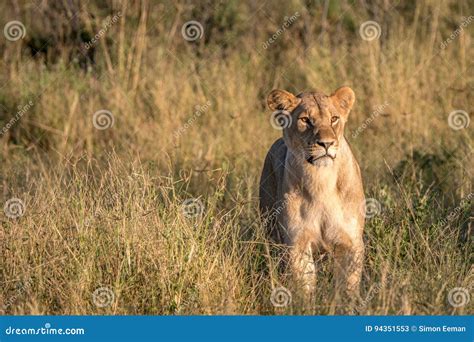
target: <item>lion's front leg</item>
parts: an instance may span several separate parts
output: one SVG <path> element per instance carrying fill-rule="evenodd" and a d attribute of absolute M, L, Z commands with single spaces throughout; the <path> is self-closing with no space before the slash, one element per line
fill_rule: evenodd
<path fill-rule="evenodd" d="M 316 269 L 314 261 L 312 252 L 311 243 L 304 241 L 299 241 L 292 245 L 290 252 L 290 262 L 291 272 L 298 284 L 301 285 L 306 295 L 310 295 L 314 293 L 316 282 Z"/>
<path fill-rule="evenodd" d="M 364 246 L 361 237 L 359 240 L 346 243 L 338 243 L 335 247 L 335 272 L 336 288 L 340 291 L 342 290 L 350 294 L 359 294 L 359 289 L 363 266 L 364 252 Z"/>

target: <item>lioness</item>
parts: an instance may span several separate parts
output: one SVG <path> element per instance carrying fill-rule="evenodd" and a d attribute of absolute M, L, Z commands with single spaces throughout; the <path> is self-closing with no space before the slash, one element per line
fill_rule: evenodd
<path fill-rule="evenodd" d="M 290 245 L 290 266 L 292 271 L 303 284 L 306 291 L 312 291 L 316 283 L 314 254 L 328 252 L 334 256 L 336 267 L 335 272 L 336 286 L 351 292 L 357 292 L 359 287 L 364 250 L 362 237 L 365 218 L 365 199 L 359 166 L 343 133 L 345 124 L 355 100 L 355 94 L 350 87 L 340 87 L 330 97 L 320 92 L 306 92 L 296 96 L 284 90 L 273 90 L 266 99 L 271 111 L 279 111 L 289 125 L 283 129 L 283 137 L 274 142 L 266 157 L 260 182 L 260 210 L 264 216 L 272 237 L 279 243 Z"/>

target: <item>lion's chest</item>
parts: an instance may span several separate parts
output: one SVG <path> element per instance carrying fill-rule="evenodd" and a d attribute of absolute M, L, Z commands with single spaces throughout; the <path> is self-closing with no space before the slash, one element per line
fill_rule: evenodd
<path fill-rule="evenodd" d="M 339 196 L 333 193 L 331 194 L 323 193 L 318 196 L 313 196 L 308 198 L 302 197 L 292 202 L 283 213 L 283 220 L 286 226 L 290 240 L 295 241 L 298 237 L 303 236 L 316 245 L 331 245 L 335 243 L 343 237 L 347 236 L 351 238 L 355 238 L 357 233 L 357 221 L 354 215 L 347 210 Z"/>

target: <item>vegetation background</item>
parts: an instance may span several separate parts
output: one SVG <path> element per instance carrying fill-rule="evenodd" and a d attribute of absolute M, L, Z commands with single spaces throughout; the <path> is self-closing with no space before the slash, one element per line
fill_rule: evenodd
<path fill-rule="evenodd" d="M 474 2 L 466 0 L 382 1 L 356 0 L 215 1 L 9 0 L 0 2 L 1 27 L 18 20 L 25 27 L 18 40 L 7 39 L 6 29 L 0 40 L 0 175 L 4 210 L 0 212 L 0 311 L 8 314 L 472 314 L 474 300 L 469 301 L 474 283 L 472 232 L 473 124 L 468 124 L 474 102 L 473 50 L 472 42 Z M 375 214 L 367 220 L 365 237 L 367 250 L 360 298 L 340 302 L 332 286 L 330 258 L 321 260 L 315 301 L 305 304 L 297 290 L 278 269 L 278 248 L 266 240 L 258 214 L 258 181 L 266 151 L 282 133 L 272 127 L 265 97 L 274 87 L 296 92 L 317 88 L 329 93 L 341 85 L 350 85 L 358 96 L 345 133 L 362 168 L 366 194 L 375 204 Z M 281 286 L 289 288 L 292 300 L 282 307 L 272 305 L 272 290 Z M 371 39 L 364 38 L 360 25 L 373 20 L 381 27 Z M 98 130 L 93 114 L 105 110 L 114 124 Z M 448 117 L 454 110 L 464 115 L 454 128 Z M 194 35 L 185 29 L 194 21 Z"/>

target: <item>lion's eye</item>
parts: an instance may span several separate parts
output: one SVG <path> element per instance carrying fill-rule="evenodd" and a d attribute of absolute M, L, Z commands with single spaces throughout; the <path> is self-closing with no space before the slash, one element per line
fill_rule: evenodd
<path fill-rule="evenodd" d="M 337 116 L 333 116 L 331 119 L 331 123 L 333 124 L 337 122 L 339 119 L 339 117 Z"/>
<path fill-rule="evenodd" d="M 307 124 L 311 123 L 310 122 L 309 118 L 307 117 L 304 117 L 300 118 L 301 121 Z"/>

